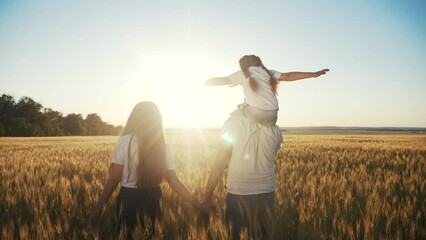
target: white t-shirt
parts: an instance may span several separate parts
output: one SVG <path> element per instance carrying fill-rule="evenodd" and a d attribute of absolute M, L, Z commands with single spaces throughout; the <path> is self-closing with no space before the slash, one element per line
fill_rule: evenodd
<path fill-rule="evenodd" d="M 256 92 L 252 91 L 248 80 L 244 75 L 244 73 L 240 70 L 228 76 L 227 76 L 231 81 L 230 87 L 238 85 L 242 85 L 245 97 L 245 103 L 251 106 L 264 110 L 279 110 L 277 97 L 272 91 L 270 83 L 270 78 L 266 71 L 259 67 L 252 66 L 248 69 L 252 77 L 256 80 L 258 84 L 258 88 Z M 269 70 L 272 75 L 274 79 L 278 80 L 281 74 L 282 73 L 274 70 Z"/>
<path fill-rule="evenodd" d="M 269 193 L 275 191 L 276 181 L 274 167 L 274 162 L 276 154 L 280 147 L 283 141 L 281 129 L 277 125 L 269 126 L 265 126 L 252 121 L 242 121 L 239 117 L 234 115 L 227 120 L 222 129 L 222 141 L 230 143 L 233 147 L 231 159 L 229 163 L 227 182 L 227 191 L 233 194 L 242 195 L 249 195 L 265 193 Z"/>
<path fill-rule="evenodd" d="M 124 165 L 123 173 L 121 182 L 121 186 L 129 188 L 136 188 L 137 176 L 136 171 L 138 164 L 138 140 L 136 136 L 133 137 L 131 143 L 130 141 L 132 134 L 128 134 L 120 137 L 116 145 L 112 158 L 112 163 Z M 166 144 L 166 162 L 168 170 L 173 170 L 175 169 L 172 149 L 170 144 Z M 130 144 L 130 157 L 129 159 L 128 152 L 129 144 Z M 131 170 L 130 177 L 129 175 L 129 166 Z"/>

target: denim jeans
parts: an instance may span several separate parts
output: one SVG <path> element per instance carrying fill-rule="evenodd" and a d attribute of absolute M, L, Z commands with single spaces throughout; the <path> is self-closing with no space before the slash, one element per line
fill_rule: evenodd
<path fill-rule="evenodd" d="M 237 195 L 229 193 L 228 192 L 225 198 L 226 206 L 226 221 L 232 225 L 232 239 L 240 239 L 240 232 L 245 229 L 251 239 L 272 239 L 272 232 L 274 223 L 273 216 L 273 212 L 275 192 L 270 193 L 250 195 Z"/>
<path fill-rule="evenodd" d="M 133 188 L 129 188 L 121 187 L 118 197 L 117 204 L 118 204 L 119 218 L 120 220 L 119 227 L 127 227 L 127 239 L 132 239 L 132 235 L 138 222 L 144 227 L 151 223 L 151 231 L 150 234 L 151 236 L 155 234 L 155 221 L 161 217 L 160 200 L 162 195 L 162 191 L 159 186 L 155 186 L 147 189 Z M 150 223 L 146 223 L 144 219 L 148 219 Z"/>

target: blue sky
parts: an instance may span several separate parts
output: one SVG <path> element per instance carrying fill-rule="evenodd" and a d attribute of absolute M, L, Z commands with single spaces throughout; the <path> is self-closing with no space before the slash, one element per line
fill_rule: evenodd
<path fill-rule="evenodd" d="M 326 67 L 332 71 L 319 78 L 280 84 L 279 95 L 280 107 L 278 124 L 283 127 L 302 126 L 370 126 L 426 127 L 426 14 L 426 1 L 418 0 L 397 1 L 377 0 L 244 1 L 4 1 L 0 0 L 0 92 L 13 95 L 17 99 L 28 96 L 48 107 L 65 113 L 98 113 L 103 120 L 115 124 L 124 124 L 133 106 L 139 101 L 148 100 L 156 102 L 162 112 L 165 126 L 171 127 L 188 126 L 221 126 L 229 114 L 244 99 L 241 88 L 218 87 L 208 88 L 200 86 L 203 81 L 211 77 L 228 75 L 238 70 L 238 59 L 245 54 L 258 54 L 268 68 L 283 72 L 294 71 L 315 71 Z"/>

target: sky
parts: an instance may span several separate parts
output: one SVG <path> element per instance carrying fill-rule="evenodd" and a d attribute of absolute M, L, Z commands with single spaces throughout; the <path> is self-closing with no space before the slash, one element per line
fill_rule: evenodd
<path fill-rule="evenodd" d="M 124 125 L 134 105 L 141 101 L 153 101 L 160 107 L 165 127 L 220 127 L 238 104 L 244 101 L 242 87 L 206 87 L 201 85 L 207 78 L 226 76 L 239 70 L 238 60 L 242 55 L 253 54 L 260 56 L 266 67 L 280 72 L 303 71 L 309 72 L 329 68 L 330 72 L 321 77 L 280 83 L 278 93 L 279 106 L 278 125 L 282 127 L 321 126 L 400 127 L 426 127 L 426 13 L 426 0 L 359 0 L 259 1 L 245 0 L 229 1 L 221 0 L 163 1 L 159 0 L 135 1 L 0 1 L 0 92 L 14 96 L 17 100 L 26 95 L 45 106 L 66 114 L 81 113 L 84 117 L 90 113 L 98 113 L 104 121 L 117 125 Z"/>

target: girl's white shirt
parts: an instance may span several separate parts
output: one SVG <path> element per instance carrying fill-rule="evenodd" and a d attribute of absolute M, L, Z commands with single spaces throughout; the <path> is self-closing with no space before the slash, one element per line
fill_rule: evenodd
<path fill-rule="evenodd" d="M 136 184 L 137 180 L 136 171 L 138 164 L 138 140 L 136 136 L 131 138 L 131 134 L 126 135 L 122 136 L 118 139 L 112 158 L 112 163 L 124 165 L 123 173 L 121 183 L 121 187 L 133 188 L 137 188 Z M 172 148 L 170 144 L 166 144 L 166 162 L 168 170 L 175 170 Z M 130 144 L 130 158 L 128 149 Z M 129 167 L 130 169 L 130 177 L 129 174 Z M 130 139 L 132 140 L 130 143 Z"/>
<path fill-rule="evenodd" d="M 234 87 L 232 86 L 242 85 L 245 97 L 245 103 L 253 107 L 264 110 L 279 110 L 278 101 L 276 95 L 272 91 L 270 83 L 270 78 L 266 71 L 259 67 L 252 66 L 248 69 L 252 77 L 257 81 L 258 85 L 258 90 L 255 92 L 252 91 L 248 81 L 241 70 L 238 71 L 228 76 L 227 77 L 231 80 L 231 84 L 229 86 Z M 281 74 L 282 73 L 274 70 L 269 70 L 272 75 L 274 79 L 278 80 Z"/>

